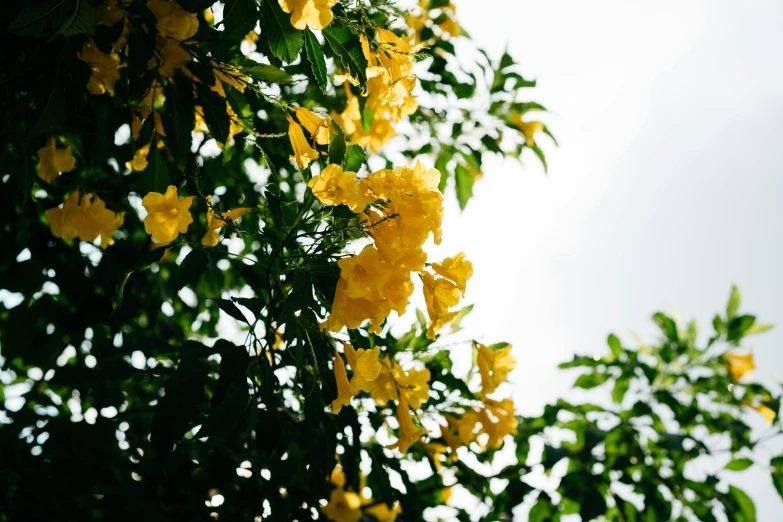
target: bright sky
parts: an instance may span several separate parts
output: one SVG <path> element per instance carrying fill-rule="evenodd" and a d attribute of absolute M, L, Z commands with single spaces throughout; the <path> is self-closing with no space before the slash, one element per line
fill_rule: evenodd
<path fill-rule="evenodd" d="M 522 65 L 523 73 L 540 81 L 531 95 L 553 112 L 546 120 L 562 146 L 547 148 L 550 172 L 546 177 L 531 154 L 524 169 L 514 162 L 490 161 L 464 214 L 448 209 L 442 254 L 466 251 L 476 270 L 468 288 L 468 301 L 478 304 L 466 325 L 489 341 L 512 341 L 519 364 L 514 376 L 515 398 L 521 413 L 533 414 L 567 389 L 574 377 L 558 371 L 555 364 L 577 353 L 601 353 L 610 330 L 630 341 L 629 331 L 652 334 L 649 317 L 658 309 L 698 320 L 705 332 L 714 313 L 722 308 L 732 283 L 741 288 L 746 309 L 767 322 L 783 325 L 783 279 L 777 276 L 783 257 L 778 226 L 783 222 L 783 146 L 783 69 L 779 54 L 783 46 L 783 3 L 776 1 L 708 1 L 456 0 L 458 17 L 476 40 L 498 57 L 506 45 Z M 757 499 L 759 522 L 779 522 L 783 504 L 773 489 L 767 471 L 755 467 L 736 480 Z M 783 328 L 752 340 L 758 367 L 755 376 L 769 384 L 783 375 Z M 746 420 L 761 431 L 765 425 L 750 411 Z M 781 446 L 769 445 L 762 454 L 781 453 Z"/>

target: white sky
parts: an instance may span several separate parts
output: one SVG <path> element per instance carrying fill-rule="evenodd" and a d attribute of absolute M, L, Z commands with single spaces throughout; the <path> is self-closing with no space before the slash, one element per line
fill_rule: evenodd
<path fill-rule="evenodd" d="M 783 263 L 779 226 L 783 219 L 783 149 L 777 141 L 783 136 L 783 66 L 779 56 L 783 45 L 783 1 L 710 1 L 456 0 L 458 18 L 475 39 L 497 57 L 506 45 L 522 65 L 523 74 L 540 80 L 531 96 L 554 112 L 545 119 L 562 146 L 547 148 L 550 170 L 546 177 L 531 154 L 524 169 L 512 161 L 489 161 L 465 213 L 448 208 L 441 254 L 465 251 L 474 263 L 475 274 L 468 286 L 467 300 L 477 304 L 466 325 L 489 341 L 512 341 L 519 364 L 513 376 L 515 400 L 522 413 L 533 414 L 567 389 L 574 377 L 557 370 L 555 365 L 577 353 L 604 352 L 606 334 L 613 331 L 630 341 L 629 331 L 652 334 L 650 315 L 660 309 L 699 321 L 705 332 L 714 313 L 723 307 L 732 283 L 741 288 L 746 308 L 767 322 L 783 325 L 783 280 L 777 274 Z M 755 496 L 759 522 L 779 522 L 783 508 L 765 469 L 754 468 L 735 481 Z M 783 328 L 751 340 L 758 367 L 755 376 L 767 383 L 783 375 Z M 746 418 L 757 429 L 765 427 L 753 411 Z M 768 446 L 763 456 L 782 451 L 779 446 Z"/>

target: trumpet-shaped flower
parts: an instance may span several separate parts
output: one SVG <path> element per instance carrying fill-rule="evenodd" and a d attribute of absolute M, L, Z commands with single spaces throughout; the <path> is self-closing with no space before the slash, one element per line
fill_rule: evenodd
<path fill-rule="evenodd" d="M 194 35 L 198 29 L 199 24 L 198 19 L 196 14 L 190 13 L 184 9 L 176 2 L 172 0 L 148 0 L 146 5 L 155 16 L 158 33 L 165 38 L 172 38 L 179 41 L 183 41 L 188 39 Z"/>
<path fill-rule="evenodd" d="M 510 353 L 512 346 L 508 345 L 501 349 L 493 352 L 490 348 L 482 344 L 478 344 L 478 366 L 482 384 L 482 394 L 486 396 L 494 392 L 500 384 L 506 381 L 509 373 L 515 368 L 516 360 Z"/>
<path fill-rule="evenodd" d="M 402 454 L 407 453 L 408 449 L 420 439 L 423 435 L 427 433 L 426 429 L 416 426 L 413 422 L 408 404 L 404 397 L 400 396 L 398 401 L 397 412 L 397 418 L 400 426 L 399 430 L 398 441 L 386 447 L 390 449 L 399 449 Z"/>
<path fill-rule="evenodd" d="M 431 339 L 435 339 L 438 331 L 456 317 L 457 312 L 449 311 L 450 308 L 457 305 L 460 299 L 460 291 L 451 281 L 441 278 L 437 279 L 427 272 L 423 272 L 422 277 L 424 284 L 424 296 L 429 318 L 427 337 Z"/>
<path fill-rule="evenodd" d="M 732 382 L 736 384 L 747 374 L 755 368 L 754 358 L 752 352 L 745 355 L 740 355 L 732 353 L 726 354 L 727 366 Z"/>
<path fill-rule="evenodd" d="M 357 522 L 362 518 L 361 501 L 361 497 L 357 494 L 349 491 L 345 491 L 342 487 L 338 487 L 331 491 L 329 503 L 320 510 L 331 520 L 335 522 Z"/>
<path fill-rule="evenodd" d="M 427 368 L 420 370 L 412 369 L 406 374 L 400 366 L 394 363 L 392 374 L 393 379 L 397 386 L 398 392 L 412 408 L 419 409 L 429 398 L 429 388 L 430 372 Z"/>
<path fill-rule="evenodd" d="M 536 133 L 544 129 L 543 123 L 539 121 L 526 122 L 522 120 L 522 115 L 514 114 L 511 118 L 513 123 L 516 125 L 525 138 L 526 145 L 529 147 L 533 147 L 535 143 L 534 137 Z"/>
<path fill-rule="evenodd" d="M 300 125 L 295 122 L 288 114 L 286 116 L 289 122 L 288 134 L 294 153 L 291 157 L 291 161 L 295 161 L 300 169 L 305 169 L 311 161 L 317 160 L 319 156 L 317 151 L 311 147 L 304 135 L 303 131 Z"/>
<path fill-rule="evenodd" d="M 101 237 L 100 247 L 104 249 L 114 243 L 112 235 L 124 222 L 124 213 L 115 213 L 107 209 L 104 202 L 94 193 L 92 203 L 86 193 L 80 200 L 78 191 L 74 191 L 68 197 L 61 208 L 48 209 L 44 214 L 45 218 L 49 221 L 53 235 L 66 240 L 72 240 L 76 238 L 86 242 L 92 242 Z"/>
<path fill-rule="evenodd" d="M 442 263 L 433 263 L 432 268 L 437 274 L 450 280 L 455 283 L 464 296 L 466 289 L 466 282 L 473 274 L 473 267 L 471 262 L 465 259 L 465 253 L 459 253 L 456 256 L 444 259 Z"/>
<path fill-rule="evenodd" d="M 303 30 L 307 27 L 313 30 L 321 30 L 329 26 L 333 18 L 332 9 L 338 0 L 278 0 L 280 6 L 283 11 L 291 14 L 290 21 L 293 27 L 299 30 Z"/>
<path fill-rule="evenodd" d="M 321 117 L 309 110 L 303 107 L 296 107 L 295 112 L 296 116 L 299 121 L 311 135 L 319 145 L 326 145 L 330 142 L 331 134 L 329 120 Z"/>
<path fill-rule="evenodd" d="M 347 375 L 345 364 L 339 354 L 335 352 L 334 367 L 334 372 L 337 388 L 338 395 L 330 405 L 333 413 L 338 415 L 342 408 L 342 407 L 350 405 L 350 401 L 355 393 L 352 393 L 351 387 Z"/>
<path fill-rule="evenodd" d="M 176 186 L 169 185 L 165 194 L 150 191 L 142 200 L 142 204 L 149 213 L 144 220 L 145 231 L 156 241 L 162 243 L 168 243 L 172 241 L 181 233 L 185 233 L 188 227 L 193 220 L 189 210 L 195 196 L 190 196 L 178 199 Z"/>
<path fill-rule="evenodd" d="M 208 203 L 207 218 L 207 231 L 201 241 L 203 245 L 213 247 L 217 245 L 219 241 L 219 234 L 218 230 L 226 224 L 232 224 L 244 214 L 254 209 L 245 207 L 233 209 L 223 213 L 218 217 L 212 206 L 212 195 L 206 197 Z"/>
<path fill-rule="evenodd" d="M 313 177 L 307 185 L 324 206 L 333 206 L 344 204 L 354 212 L 359 213 L 366 207 L 370 200 L 359 192 L 359 187 L 356 178 L 356 173 L 348 171 L 343 171 L 339 165 L 333 163 L 329 165 L 318 175 Z"/>
<path fill-rule="evenodd" d="M 501 401 L 496 401 L 485 398 L 484 408 L 478 412 L 479 421 L 481 422 L 483 431 L 489 435 L 487 446 L 496 449 L 502 445 L 505 436 L 515 434 L 517 430 L 518 422 L 514 413 L 514 402 L 510 399 L 505 399 Z"/>
<path fill-rule="evenodd" d="M 382 365 L 379 360 L 380 353 L 380 349 L 376 347 L 369 350 L 362 349 L 356 350 L 349 344 L 345 344 L 344 349 L 348 362 L 353 372 L 353 375 L 350 381 L 351 391 L 353 395 L 361 391 L 369 392 L 372 388 L 381 370 Z"/>
<path fill-rule="evenodd" d="M 40 148 L 37 152 L 39 160 L 39 164 L 37 173 L 39 177 L 48 183 L 52 183 L 57 178 L 61 172 L 68 172 L 74 169 L 76 158 L 72 155 L 70 146 L 63 149 L 57 149 L 55 143 L 55 138 L 50 136 L 45 147 Z"/>
<path fill-rule="evenodd" d="M 114 53 L 106 54 L 100 51 L 91 39 L 84 42 L 78 54 L 78 58 L 88 64 L 92 72 L 87 85 L 87 89 L 93 94 L 100 95 L 108 92 L 112 97 L 114 94 L 114 88 L 116 81 L 120 78 L 119 65 L 120 60 L 118 55 Z"/>

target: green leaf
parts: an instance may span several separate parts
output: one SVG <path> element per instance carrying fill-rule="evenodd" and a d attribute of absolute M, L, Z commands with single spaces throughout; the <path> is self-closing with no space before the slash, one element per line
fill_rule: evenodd
<path fill-rule="evenodd" d="M 741 315 L 743 316 L 734 317 L 730 322 L 728 326 L 727 336 L 726 337 L 727 341 L 734 342 L 739 340 L 752 328 L 755 323 L 755 316 L 749 315 Z"/>
<path fill-rule="evenodd" d="M 614 386 L 612 390 L 612 400 L 617 404 L 621 404 L 629 388 L 630 384 L 630 380 L 626 377 L 619 377 L 616 381 Z"/>
<path fill-rule="evenodd" d="M 345 152 L 344 167 L 343 167 L 345 171 L 358 172 L 366 158 L 366 154 L 364 149 L 357 145 L 348 145 Z"/>
<path fill-rule="evenodd" d="M 313 75 L 321 91 L 325 93 L 328 86 L 328 79 L 325 59 L 324 54 L 318 41 L 314 33 L 309 28 L 305 28 L 304 33 L 304 45 L 306 52 L 307 60 L 309 61 Z"/>
<path fill-rule="evenodd" d="M 751 459 L 747 458 L 739 458 L 733 460 L 726 464 L 725 469 L 732 471 L 743 471 L 751 467 L 754 463 Z"/>
<path fill-rule="evenodd" d="M 10 33 L 22 36 L 47 37 L 51 40 L 56 34 L 61 34 L 66 37 L 82 34 L 93 34 L 95 30 L 95 21 L 94 12 L 86 0 L 50 0 L 43 3 L 27 7 L 9 24 L 8 29 Z"/>
<path fill-rule="evenodd" d="M 224 2 L 223 15 L 223 29 L 221 37 L 228 40 L 242 40 L 255 26 L 259 16 L 257 3 L 253 0 L 228 0 Z"/>
<path fill-rule="evenodd" d="M 218 306 L 221 310 L 233 318 L 244 323 L 249 324 L 249 322 L 241 311 L 232 301 L 225 299 L 215 298 L 217 299 L 212 299 Z"/>
<path fill-rule="evenodd" d="M 192 139 L 191 132 L 194 128 L 195 116 L 195 101 L 193 95 L 193 90 L 190 82 L 186 81 L 184 75 L 177 73 L 178 80 L 168 87 L 166 94 L 167 102 L 165 106 L 166 113 L 162 120 L 164 129 L 166 133 L 165 140 L 174 159 L 175 165 L 180 172 L 185 169 L 188 157 L 191 153 Z"/>
<path fill-rule="evenodd" d="M 610 334 L 607 339 L 607 343 L 610 349 L 615 357 L 619 358 L 623 352 L 622 345 L 618 337 L 614 334 Z"/>
<path fill-rule="evenodd" d="M 461 164 L 457 164 L 455 170 L 455 177 L 457 196 L 461 211 L 465 209 L 467 203 L 473 194 L 473 187 L 475 180 L 471 172 Z"/>
<path fill-rule="evenodd" d="M 608 374 L 600 373 L 591 373 L 587 374 L 584 374 L 578 377 L 574 383 L 574 387 L 586 389 L 591 389 L 596 387 L 604 383 L 608 380 Z"/>
<path fill-rule="evenodd" d="M 763 324 L 755 322 L 750 328 L 745 331 L 744 336 L 753 335 L 763 333 L 770 330 L 774 328 L 774 325 L 770 324 Z"/>
<path fill-rule="evenodd" d="M 148 156 L 148 164 L 144 171 L 139 174 L 144 177 L 141 184 L 144 187 L 145 193 L 154 192 L 165 193 L 167 188 L 170 184 L 170 175 L 169 168 L 161 153 L 157 147 L 155 141 L 152 142 Z"/>
<path fill-rule="evenodd" d="M 242 62 L 240 66 L 242 72 L 246 74 L 258 82 L 267 83 L 288 83 L 292 81 L 292 77 L 288 73 L 281 69 L 272 65 L 259 63 L 249 59 Z"/>
<path fill-rule="evenodd" d="M 284 62 L 289 63 L 295 61 L 303 44 L 302 32 L 295 29 L 290 22 L 290 16 L 282 11 L 277 0 L 261 0 L 260 10 L 261 18 L 261 38 L 266 38 L 269 48 L 273 55 Z"/>
<path fill-rule="evenodd" d="M 184 259 L 178 269 L 175 287 L 178 290 L 187 285 L 194 285 L 204 273 L 209 262 L 209 257 L 203 249 L 198 248 L 191 251 Z"/>
<path fill-rule="evenodd" d="M 737 509 L 734 514 L 736 516 L 732 519 L 738 522 L 756 522 L 756 508 L 751 498 L 743 491 L 729 484 L 729 490 L 728 495 L 734 502 Z"/>
<path fill-rule="evenodd" d="M 196 83 L 197 97 L 203 110 L 204 119 L 213 137 L 219 142 L 225 144 L 228 138 L 230 127 L 230 119 L 227 110 L 227 103 L 225 99 L 217 93 L 213 91 L 207 86 L 201 83 Z"/>
<path fill-rule="evenodd" d="M 374 119 L 375 114 L 375 110 L 368 109 L 366 106 L 362 108 L 361 117 L 361 124 L 362 128 L 365 133 L 369 133 Z"/>
<path fill-rule="evenodd" d="M 365 85 L 367 80 L 366 76 L 367 60 L 364 56 L 359 38 L 344 27 L 335 26 L 331 26 L 323 29 L 323 34 L 332 49 L 339 57 L 344 67 L 348 69 L 351 75 Z"/>
<path fill-rule="evenodd" d="M 732 286 L 729 299 L 727 303 L 726 308 L 727 318 L 731 321 L 735 316 L 741 304 L 741 296 L 739 291 L 736 286 Z"/>
<path fill-rule="evenodd" d="M 333 135 L 328 147 L 328 152 L 329 162 L 340 165 L 344 160 L 346 151 L 346 147 L 343 128 L 336 124 L 332 126 L 338 131 Z"/>
<path fill-rule="evenodd" d="M 783 498 L 783 455 L 771 459 L 770 464 L 772 468 L 771 476 L 773 484 L 778 493 L 781 498 Z"/>

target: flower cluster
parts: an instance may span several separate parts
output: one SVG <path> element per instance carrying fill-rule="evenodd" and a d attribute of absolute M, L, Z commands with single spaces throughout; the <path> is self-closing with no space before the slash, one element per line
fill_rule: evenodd
<path fill-rule="evenodd" d="M 53 235 L 69 241 L 78 237 L 81 241 L 93 243 L 100 236 L 100 245 L 103 250 L 114 243 L 113 234 L 124 222 L 124 212 L 116 213 L 106 208 L 105 204 L 96 194 L 92 194 L 92 201 L 86 193 L 80 200 L 78 191 L 73 191 L 61 207 L 50 208 L 43 214 L 50 224 Z"/>
<path fill-rule="evenodd" d="M 373 115 L 368 128 L 363 120 L 359 100 L 352 90 L 351 85 L 358 85 L 357 81 L 346 75 L 339 75 L 336 79 L 343 79 L 347 101 L 346 106 L 342 113 L 333 112 L 332 117 L 344 130 L 347 137 L 353 142 L 361 146 L 369 146 L 371 151 L 376 152 L 396 134 L 392 123 L 400 121 L 403 117 L 414 113 L 418 107 L 417 99 L 411 94 L 417 82 L 416 76 L 412 74 L 416 54 L 423 46 L 414 44 L 386 29 L 377 29 L 378 49 L 372 49 L 369 40 L 361 35 L 362 50 L 369 64 L 366 70 L 367 81 L 364 111 Z"/>
<path fill-rule="evenodd" d="M 56 149 L 55 137 L 50 137 L 46 145 L 37 151 L 39 162 L 37 173 L 39 177 L 48 183 L 52 183 L 57 178 L 61 172 L 69 172 L 75 168 L 76 159 L 72 154 L 70 146 L 63 149 Z"/>
<path fill-rule="evenodd" d="M 330 519 L 336 522 L 358 522 L 364 513 L 371 515 L 377 522 L 393 522 L 402 511 L 399 502 L 394 502 L 390 508 L 386 503 L 376 501 L 372 498 L 345 490 L 346 478 L 342 467 L 338 462 L 330 476 L 330 482 L 336 487 L 332 491 L 327 505 L 322 508 L 323 513 Z M 360 476 L 362 484 L 366 481 L 364 475 Z M 366 489 L 362 486 L 361 490 Z"/>
<path fill-rule="evenodd" d="M 472 264 L 461 254 L 431 268 L 444 277 L 437 278 L 423 269 L 428 259 L 422 246 L 431 235 L 438 245 L 442 236 L 443 198 L 437 187 L 440 177 L 438 170 L 425 168 L 419 161 L 414 166 L 380 170 L 360 179 L 352 172 L 345 172 L 336 164 L 329 165 L 319 176 L 314 176 L 308 185 L 322 204 L 330 206 L 344 204 L 360 216 L 373 243 L 367 246 L 357 255 L 341 259 L 338 263 L 341 273 L 330 315 L 321 325 L 324 330 L 338 331 L 344 327 L 357 328 L 368 318 L 372 323 L 370 330 L 377 333 L 392 310 L 404 314 L 414 288 L 411 273 L 419 271 L 424 282 L 424 292 L 430 319 L 428 336 L 434 339 L 438 331 L 457 315 L 451 308 L 457 305 L 467 280 L 472 274 Z M 373 201 L 383 204 L 369 206 Z"/>

